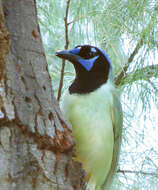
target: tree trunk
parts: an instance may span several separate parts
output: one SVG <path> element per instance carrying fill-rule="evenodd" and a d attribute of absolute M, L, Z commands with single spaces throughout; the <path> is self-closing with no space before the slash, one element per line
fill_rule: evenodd
<path fill-rule="evenodd" d="M 71 127 L 64 119 L 60 111 L 56 100 L 53 95 L 51 80 L 49 76 L 44 50 L 42 44 L 39 26 L 37 20 L 36 0 L 0 0 L 1 9 L 0 12 L 0 190 L 37 190 L 83 189 L 83 172 L 80 168 L 80 165 L 72 161 L 72 155 L 74 143 L 71 134 Z"/>

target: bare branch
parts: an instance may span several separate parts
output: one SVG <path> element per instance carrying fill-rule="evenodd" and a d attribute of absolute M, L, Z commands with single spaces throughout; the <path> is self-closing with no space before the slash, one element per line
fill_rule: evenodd
<path fill-rule="evenodd" d="M 115 172 L 119 173 L 123 173 L 123 174 L 127 173 L 136 174 L 149 175 L 155 176 L 158 177 L 158 174 L 153 172 L 149 172 L 139 171 L 127 170 L 123 170 L 119 169 Z"/>
<path fill-rule="evenodd" d="M 64 19 L 65 27 L 65 44 L 64 48 L 67 49 L 68 49 L 69 42 L 68 33 L 68 16 L 69 10 L 70 0 L 67 0 L 66 11 Z M 62 65 L 60 79 L 59 87 L 58 91 L 58 95 L 57 99 L 59 102 L 61 95 L 61 93 L 63 85 L 64 73 L 65 65 L 65 61 L 63 58 L 62 63 Z"/>

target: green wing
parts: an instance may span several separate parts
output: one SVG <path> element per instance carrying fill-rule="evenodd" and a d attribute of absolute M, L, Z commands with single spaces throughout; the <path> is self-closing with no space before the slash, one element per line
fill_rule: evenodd
<path fill-rule="evenodd" d="M 102 190 L 107 190 L 109 189 L 112 182 L 112 179 L 117 166 L 119 156 L 120 152 L 120 148 L 122 136 L 122 110 L 120 102 L 119 97 L 115 91 L 112 92 L 113 96 L 113 100 L 111 106 L 111 116 L 113 124 L 114 138 L 114 144 L 113 157 L 112 161 L 111 168 L 108 174 L 104 184 L 102 187 Z"/>

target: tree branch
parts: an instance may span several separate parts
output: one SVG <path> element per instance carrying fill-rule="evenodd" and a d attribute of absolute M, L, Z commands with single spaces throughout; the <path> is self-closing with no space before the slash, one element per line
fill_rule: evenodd
<path fill-rule="evenodd" d="M 64 19 L 65 27 L 65 44 L 64 48 L 67 49 L 68 49 L 69 42 L 68 33 L 68 16 L 69 10 L 70 0 L 67 0 L 66 11 Z M 65 64 L 65 59 L 62 60 L 62 65 L 60 77 L 60 81 L 59 86 L 57 99 L 59 102 L 61 95 L 61 93 L 63 85 L 64 74 Z"/>
<path fill-rule="evenodd" d="M 143 45 L 143 40 L 145 39 L 146 35 L 146 31 L 148 31 L 148 30 L 151 26 L 151 24 L 156 17 L 155 18 L 155 14 L 157 14 L 157 11 L 158 5 L 156 5 L 153 11 L 153 15 L 152 15 L 150 20 L 147 26 L 142 32 L 142 33 L 141 37 L 134 50 L 130 56 L 127 62 L 122 69 L 122 71 L 116 76 L 114 82 L 115 80 L 115 85 L 117 86 L 121 84 L 122 84 L 122 80 L 125 76 L 126 78 L 126 73 L 128 68 L 130 64 L 133 60 L 135 56 L 138 52 L 139 50 Z"/>
<path fill-rule="evenodd" d="M 122 69 L 122 71 L 116 76 L 114 82 L 115 80 L 115 85 L 118 86 L 121 82 L 122 80 L 126 75 L 127 70 L 130 64 L 133 60 L 135 56 L 138 52 L 141 47 L 142 47 L 143 43 L 143 38 L 141 39 L 140 40 L 137 44 L 134 50 L 131 54 L 130 57 L 129 57 L 127 62 Z"/>
<path fill-rule="evenodd" d="M 155 176 L 158 177 L 158 174 L 153 172 L 149 172 L 139 171 L 127 170 L 123 170 L 119 169 L 115 172 L 119 173 L 123 173 L 123 174 L 127 173 L 136 174 L 149 175 Z"/>
<path fill-rule="evenodd" d="M 126 76 L 122 77 L 121 82 L 121 84 L 127 84 L 127 83 L 129 84 L 136 81 L 141 80 L 149 80 L 149 78 L 153 77 L 158 78 L 158 64 L 154 65 L 147 66 L 143 68 L 138 69 L 134 72 L 129 72 L 131 73 L 126 74 Z"/>

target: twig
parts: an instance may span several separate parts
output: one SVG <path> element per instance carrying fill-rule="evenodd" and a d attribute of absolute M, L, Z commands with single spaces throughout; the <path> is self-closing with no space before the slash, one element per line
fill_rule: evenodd
<path fill-rule="evenodd" d="M 85 15 L 79 17 L 69 22 L 68 25 L 72 24 L 79 21 L 83 19 L 85 19 L 89 17 L 93 16 L 97 14 L 105 14 L 100 12 L 102 11 L 92 11 L 90 12 L 89 12 Z M 93 13 L 93 14 L 92 15 L 92 13 Z"/>
<path fill-rule="evenodd" d="M 69 10 L 70 0 L 67 0 L 66 11 L 64 19 L 65 27 L 65 44 L 64 48 L 67 49 L 68 49 L 69 42 L 68 35 L 68 14 Z M 59 102 L 61 95 L 61 93 L 63 85 L 64 73 L 65 65 L 65 61 L 63 58 L 62 63 L 62 65 L 60 77 L 60 81 L 59 86 L 57 99 Z"/>
<path fill-rule="evenodd" d="M 151 65 L 141 68 L 138 69 L 134 72 L 132 72 L 128 73 L 124 78 L 123 76 L 123 81 L 120 83 L 123 85 L 127 83 L 129 84 L 135 82 L 133 81 L 144 80 L 150 81 L 149 80 L 151 77 L 158 78 L 158 64 L 154 64 L 156 65 Z"/>
<path fill-rule="evenodd" d="M 115 172 L 120 173 L 126 174 L 124 173 L 138 174 L 147 175 L 158 176 L 158 174 L 157 173 L 149 172 L 139 171 L 127 170 L 123 170 L 119 169 Z"/>
<path fill-rule="evenodd" d="M 143 37 L 137 44 L 134 50 L 128 59 L 127 63 L 126 63 L 122 69 L 122 70 L 115 78 L 115 85 L 119 85 L 121 82 L 122 78 L 124 78 L 126 74 L 128 68 L 130 64 L 133 60 L 135 56 L 138 52 L 141 47 L 142 47 L 143 43 Z"/>

